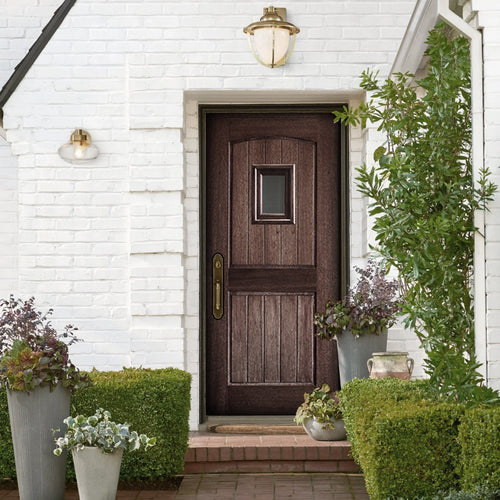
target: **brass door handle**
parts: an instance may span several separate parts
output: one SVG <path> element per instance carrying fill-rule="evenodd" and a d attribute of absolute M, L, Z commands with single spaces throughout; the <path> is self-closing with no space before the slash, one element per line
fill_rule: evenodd
<path fill-rule="evenodd" d="M 221 319 L 223 315 L 223 303 L 224 263 L 223 257 L 220 253 L 216 253 L 213 258 L 212 267 L 213 299 L 212 297 L 213 307 L 213 315 L 216 320 Z"/>

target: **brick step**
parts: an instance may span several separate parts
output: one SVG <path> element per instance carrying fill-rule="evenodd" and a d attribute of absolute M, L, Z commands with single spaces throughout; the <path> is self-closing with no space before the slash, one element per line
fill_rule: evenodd
<path fill-rule="evenodd" d="M 318 442 L 306 435 L 272 435 L 238 434 L 221 434 L 206 432 L 195 432 L 190 435 L 188 451 L 186 455 L 184 473 L 225 473 L 244 472 L 248 473 L 283 472 L 331 472 L 354 473 L 360 472 L 358 465 L 350 458 L 350 443 L 346 441 Z"/>

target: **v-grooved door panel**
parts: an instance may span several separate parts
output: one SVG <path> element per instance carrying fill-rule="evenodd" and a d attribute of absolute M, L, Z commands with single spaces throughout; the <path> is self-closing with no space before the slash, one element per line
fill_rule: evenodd
<path fill-rule="evenodd" d="M 270 384 L 283 383 L 294 384 L 312 383 L 314 379 L 312 358 L 313 340 L 310 334 L 314 304 L 314 294 L 280 295 L 272 294 L 268 295 L 231 293 L 231 330 L 228 335 L 231 343 L 230 368 L 230 384 Z"/>

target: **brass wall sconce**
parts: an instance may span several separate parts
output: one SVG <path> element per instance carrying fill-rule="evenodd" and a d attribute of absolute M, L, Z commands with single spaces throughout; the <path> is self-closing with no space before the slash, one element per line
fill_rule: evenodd
<path fill-rule="evenodd" d="M 91 136 L 87 131 L 80 129 L 76 129 L 72 134 L 69 142 L 60 147 L 58 151 L 60 157 L 68 163 L 83 163 L 95 159 L 99 153 L 98 149 L 91 141 Z"/>
<path fill-rule="evenodd" d="M 251 50 L 258 62 L 267 67 L 273 68 L 285 64 L 294 48 L 296 34 L 300 32 L 299 28 L 290 23 L 286 22 L 286 9 L 271 6 L 263 9 L 263 14 L 259 22 L 255 22 L 244 28 L 243 30 L 247 35 Z"/>

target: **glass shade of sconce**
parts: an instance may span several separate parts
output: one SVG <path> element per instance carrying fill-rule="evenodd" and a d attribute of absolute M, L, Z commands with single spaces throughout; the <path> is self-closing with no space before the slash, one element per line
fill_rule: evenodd
<path fill-rule="evenodd" d="M 296 34 L 300 32 L 299 28 L 290 23 L 286 22 L 286 9 L 271 6 L 263 9 L 263 15 L 258 22 L 253 23 L 243 29 L 247 36 L 251 50 L 258 62 L 267 67 L 273 68 L 285 64 L 294 48 Z"/>
<path fill-rule="evenodd" d="M 91 137 L 89 133 L 82 129 L 76 129 L 72 134 L 69 142 L 60 147 L 58 151 L 60 157 L 68 163 L 84 163 L 94 159 L 98 156 L 99 152 L 96 146 L 91 141 Z"/>

